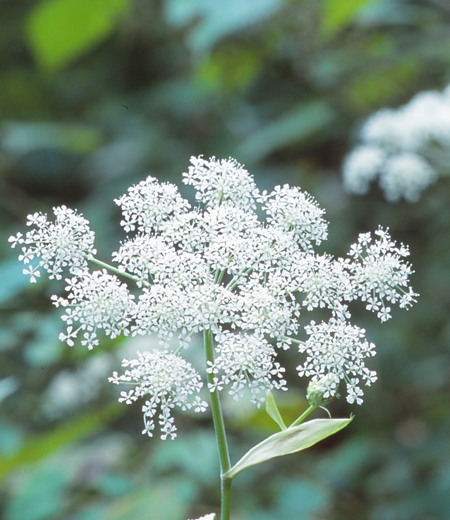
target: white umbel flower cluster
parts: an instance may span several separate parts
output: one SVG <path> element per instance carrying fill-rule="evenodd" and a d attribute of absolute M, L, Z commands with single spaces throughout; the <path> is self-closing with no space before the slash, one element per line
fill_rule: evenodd
<path fill-rule="evenodd" d="M 230 385 L 230 394 L 237 400 L 244 395 L 244 389 L 248 386 L 250 390 L 253 402 L 258 405 L 265 403 L 266 389 L 274 388 L 286 390 L 286 381 L 281 377 L 285 369 L 280 364 L 274 361 L 276 354 L 274 347 L 262 336 L 246 334 L 233 334 L 226 331 L 218 337 L 217 351 L 218 355 L 213 363 L 208 362 L 207 372 L 214 374 L 214 382 L 209 385 L 211 391 L 222 390 L 224 386 Z M 221 378 L 216 377 L 220 372 L 224 372 Z"/>
<path fill-rule="evenodd" d="M 410 102 L 396 110 L 392 109 L 384 109 L 372 115 L 363 126 L 360 133 L 361 143 L 346 157 L 343 167 L 343 179 L 346 190 L 354 194 L 364 194 L 368 192 L 372 181 L 378 178 L 380 186 L 387 200 L 395 202 L 403 198 L 410 202 L 416 202 L 427 187 L 436 181 L 437 177 L 449 173 L 450 149 L 450 85 L 441 92 L 434 91 L 420 92 Z"/>
<path fill-rule="evenodd" d="M 66 283 L 67 297 L 53 296 L 55 305 L 64 307 L 67 330 L 59 337 L 72 346 L 81 333 L 81 343 L 91 348 L 99 344 L 99 330 L 114 338 L 119 334 L 143 335 L 157 334 L 162 348 L 139 353 L 137 359 L 123 362 L 125 373 L 112 375 L 111 382 L 131 384 L 133 389 L 122 393 L 120 400 L 128 404 L 144 397 L 144 432 L 151 436 L 158 421 L 163 439 L 176 437 L 176 429 L 172 413 L 174 407 L 202 412 L 207 406 L 199 394 L 206 374 L 209 392 L 227 391 L 237 400 L 246 394 L 259 407 L 270 389 L 287 389 L 283 368 L 277 360 L 277 352 L 296 344 L 305 361 L 297 367 L 299 374 L 325 387 L 327 397 L 336 396 L 341 382 L 347 386 L 347 402 L 361 404 L 363 394 L 362 385 L 371 385 L 377 375 L 365 366 L 365 359 L 374 356 L 374 345 L 366 340 L 364 331 L 350 323 L 349 302 L 359 299 L 383 321 L 390 319 L 392 303 L 408 309 L 417 297 L 408 285 L 412 267 L 404 260 L 409 254 L 407 248 L 392 241 L 387 230 L 378 229 L 374 235 L 362 234 L 345 259 L 314 252 L 314 247 L 327 238 L 327 227 L 323 211 L 311 196 L 287 185 L 275 188 L 271 194 L 259 192 L 251 175 L 233 159 L 220 160 L 196 157 L 183 177 L 184 183 L 195 187 L 198 206 L 193 208 L 179 193 L 176 186 L 149 178 L 132 187 L 116 201 L 123 213 L 122 225 L 129 236 L 112 256 L 117 266 L 90 272 L 86 261 L 92 260 L 105 268 L 106 264 L 94 259 L 93 236 L 83 218 L 64 207 L 55 209 L 56 221 L 52 223 L 40 215 L 30 220 L 34 228 L 25 236 L 12 237 L 13 246 L 22 246 L 21 258 L 33 271 L 33 261 L 57 277 L 64 266 L 71 274 Z M 201 332 L 211 338 L 213 349 L 199 373 L 183 356 L 194 334 Z M 325 319 L 320 323 L 305 319 L 303 333 L 300 324 L 301 313 L 323 308 Z M 258 209 L 266 214 L 262 221 L 257 216 Z"/>
<path fill-rule="evenodd" d="M 37 277 L 40 277 L 40 267 L 49 272 L 50 278 L 61 279 L 64 268 L 68 268 L 72 271 L 77 270 L 87 270 L 88 260 L 93 259 L 96 253 L 94 246 L 94 232 L 90 230 L 88 221 L 74 211 L 64 206 L 54 208 L 55 222 L 48 221 L 47 216 L 40 213 L 36 213 L 28 216 L 27 226 L 34 227 L 24 236 L 20 233 L 8 239 L 13 248 L 21 244 L 22 254 L 18 257 L 26 266 L 24 273 L 30 275 L 30 282 L 35 283 Z M 32 266 L 35 259 L 39 259 L 36 265 Z"/>
<path fill-rule="evenodd" d="M 116 384 L 125 383 L 131 383 L 136 384 L 135 388 L 127 392 L 122 390 L 119 401 L 129 404 L 141 398 L 148 398 L 142 408 L 144 416 L 145 428 L 143 432 L 151 436 L 155 426 L 154 417 L 160 409 L 159 422 L 161 429 L 161 438 L 166 439 L 169 435 L 172 439 L 176 437 L 176 427 L 170 410 L 176 406 L 184 410 L 192 408 L 197 412 L 206 411 L 207 403 L 201 400 L 198 394 L 191 403 L 188 398 L 193 394 L 197 394 L 203 386 L 200 376 L 190 363 L 179 356 L 167 351 L 154 350 L 150 352 L 137 352 L 138 358 L 131 361 L 124 359 L 122 363 L 122 367 L 131 367 L 121 376 L 115 371 L 109 381 Z"/>

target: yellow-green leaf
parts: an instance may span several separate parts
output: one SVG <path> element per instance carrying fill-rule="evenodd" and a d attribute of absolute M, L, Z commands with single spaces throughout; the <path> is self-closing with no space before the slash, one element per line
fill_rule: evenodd
<path fill-rule="evenodd" d="M 81 55 L 88 51 L 112 32 L 127 12 L 129 0 L 44 0 L 35 7 L 28 15 L 26 26 L 27 36 L 34 54 L 41 67 L 49 71 L 55 71 L 62 68 Z"/>
<path fill-rule="evenodd" d="M 114 402 L 105 409 L 87 413 L 46 433 L 44 433 L 31 439 L 20 451 L 9 457 L 0 457 L 0 480 L 10 472 L 25 464 L 33 464 L 47 457 L 70 444 L 83 438 L 102 428 L 106 423 L 122 413 L 123 407 Z"/>
<path fill-rule="evenodd" d="M 359 14 L 360 10 L 367 5 L 381 1 L 379 0 L 327 0 L 324 5 L 322 25 L 323 34 L 332 35 L 345 26 L 353 21 L 355 17 Z"/>

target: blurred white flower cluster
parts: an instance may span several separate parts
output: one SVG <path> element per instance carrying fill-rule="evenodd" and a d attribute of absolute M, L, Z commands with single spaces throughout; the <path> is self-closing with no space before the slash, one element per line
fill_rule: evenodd
<path fill-rule="evenodd" d="M 98 396 L 104 386 L 103 382 L 111 372 L 115 358 L 106 352 L 101 352 L 96 355 L 88 358 L 73 371 L 66 369 L 57 373 L 48 386 L 42 397 L 44 413 L 51 419 L 59 418 L 90 402 Z"/>
<path fill-rule="evenodd" d="M 448 165 L 450 161 L 450 85 L 441 92 L 429 91 L 419 93 L 408 103 L 398 109 L 384 109 L 372 115 L 363 126 L 360 132 L 361 143 L 346 157 L 343 167 L 343 176 L 344 186 L 349 193 L 364 194 L 369 191 L 370 183 L 377 178 L 387 200 L 395 203 L 402 198 L 410 202 L 416 202 L 420 197 L 423 190 L 436 181 L 439 176 L 449 171 Z"/>
<path fill-rule="evenodd" d="M 219 160 L 192 157 L 188 173 L 183 174 L 184 183 L 195 187 L 197 206 L 193 207 L 183 199 L 174 185 L 150 177 L 129 189 L 127 194 L 116 200 L 123 213 L 122 225 L 129 235 L 112 258 L 119 267 L 88 271 L 88 260 L 107 266 L 94 258 L 93 237 L 84 218 L 65 207 L 55 209 L 56 221 L 52 222 L 40 214 L 30 217 L 28 224 L 35 227 L 26 234 L 11 237 L 12 246 L 21 248 L 21 257 L 33 282 L 41 266 L 57 277 L 63 267 L 68 267 L 67 298 L 53 296 L 53 303 L 65 309 L 66 332 L 59 337 L 71 346 L 81 334 L 81 342 L 91 349 L 98 344 L 98 331 L 115 338 L 118 334 L 145 335 L 153 333 L 159 337 L 160 348 L 138 353 L 137 359 L 123 361 L 124 374 L 114 373 L 109 381 L 131 385 L 132 389 L 121 394 L 120 400 L 129 403 L 144 397 L 144 432 L 151 436 L 157 420 L 164 438 L 177 436 L 172 411 L 174 407 L 202 412 L 207 406 L 199 394 L 204 376 L 208 373 L 210 392 L 227 390 L 237 400 L 248 389 L 252 402 L 260 406 L 270 388 L 286 389 L 284 369 L 277 360 L 277 350 L 297 345 L 305 362 L 297 367 L 299 374 L 317 382 L 327 380 L 327 396 L 335 396 L 342 381 L 346 385 L 348 402 L 362 403 L 362 384 L 369 385 L 376 380 L 376 374 L 365 366 L 365 359 L 374 355 L 374 345 L 365 339 L 365 331 L 350 323 L 349 302 L 359 299 L 383 321 L 389 320 L 392 303 L 408 309 L 417 297 L 408 284 L 412 268 L 404 259 L 409 254 L 407 248 L 392 241 L 387 230 L 361 234 L 346 258 L 335 258 L 314 252 L 314 247 L 327 238 L 327 227 L 322 210 L 311 196 L 287 185 L 275 188 L 271 194 L 259 192 L 251 175 L 233 159 Z M 206 361 L 201 374 L 183 356 L 194 333 L 212 334 L 215 359 Z M 308 319 L 300 329 L 300 314 L 320 308 L 325 311 L 326 321 L 319 323 Z M 266 214 L 263 220 L 258 219 L 257 208 Z"/>

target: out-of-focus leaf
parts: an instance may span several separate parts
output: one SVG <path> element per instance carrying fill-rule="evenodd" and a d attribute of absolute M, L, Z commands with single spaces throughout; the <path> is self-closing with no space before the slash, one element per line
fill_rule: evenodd
<path fill-rule="evenodd" d="M 332 108 L 325 101 L 313 101 L 313 102 L 302 104 L 294 108 L 288 114 L 269 124 L 249 137 L 237 151 L 236 155 L 246 161 L 256 161 L 262 159 L 271 153 L 284 147 L 298 143 L 317 135 L 321 132 L 326 132 L 336 117 Z"/>
<path fill-rule="evenodd" d="M 218 42 L 231 34 L 269 18 L 277 12 L 283 5 L 282 0 L 228 0 L 224 2 L 220 0 L 207 1 L 203 0 L 167 0 L 165 4 L 165 12 L 167 20 L 175 25 L 186 25 L 197 17 L 202 17 L 192 30 L 188 43 L 194 54 L 199 55 L 204 55 Z"/>
<path fill-rule="evenodd" d="M 210 56 L 201 62 L 197 74 L 197 81 L 208 89 L 213 89 L 218 91 L 231 92 L 243 89 L 249 85 L 260 69 L 262 61 L 261 58 L 254 49 L 247 49 L 241 46 L 231 44 L 222 46 Z"/>
<path fill-rule="evenodd" d="M 21 484 L 6 507 L 5 516 L 5 520 L 45 520 L 50 518 L 60 510 L 64 501 L 64 494 L 68 480 L 68 475 L 63 465 L 52 460 L 52 463 L 46 463 L 38 466 L 29 471 Z"/>
<path fill-rule="evenodd" d="M 102 427 L 108 421 L 120 414 L 123 410 L 121 406 L 116 402 L 101 411 L 87 413 L 73 421 L 55 428 L 51 431 L 36 437 L 29 441 L 19 452 L 12 456 L 8 457 L 0 457 L 0 480 L 11 471 L 16 469 L 25 464 L 33 464 L 54 453 L 66 446 L 91 434 Z"/>
<path fill-rule="evenodd" d="M 30 365 L 38 366 L 49 365 L 59 359 L 64 348 L 58 336 L 62 329 L 62 325 L 59 316 L 55 313 L 42 317 L 36 321 L 36 330 L 34 338 L 27 343 L 24 352 L 24 357 Z"/>
<path fill-rule="evenodd" d="M 232 479 L 245 469 L 251 466 L 273 458 L 297 452 L 307 448 L 328 437 L 342 429 L 352 421 L 352 417 L 348 419 L 317 419 L 301 424 L 297 426 L 288 428 L 269 437 L 248 451 L 229 471 L 225 473 L 226 477 Z"/>
<path fill-rule="evenodd" d="M 0 403 L 11 394 L 15 392 L 18 388 L 19 387 L 19 383 L 16 377 L 12 376 L 11 376 L 4 378 L 0 379 Z"/>
<path fill-rule="evenodd" d="M 4 456 L 8 454 L 17 453 L 19 449 L 23 446 L 24 438 L 24 433 L 22 429 L 16 424 L 9 422 L 4 419 L 0 419 L 0 454 Z"/>
<path fill-rule="evenodd" d="M 325 35 L 332 35 L 354 20 L 361 10 L 363 8 L 371 4 L 378 3 L 385 0 L 327 0 L 323 7 L 322 30 Z"/>
<path fill-rule="evenodd" d="M 80 508 L 79 513 L 72 516 L 72 520 L 98 520 L 104 516 L 107 508 L 106 504 L 99 504 L 95 503 L 94 505 L 90 504 Z"/>
<path fill-rule="evenodd" d="M 23 275 L 24 265 L 15 259 L 5 261 L 0 264 L 0 277 L 1 281 L 0 286 L 0 304 L 19 293 L 26 288 L 30 286 L 29 277 Z"/>
<path fill-rule="evenodd" d="M 352 437 L 338 446 L 334 448 L 332 456 L 325 456 L 317 465 L 316 470 L 320 476 L 337 485 L 338 481 L 341 485 L 351 485 L 359 480 L 364 471 L 380 457 L 380 448 L 376 446 L 373 439 L 361 437 Z"/>
<path fill-rule="evenodd" d="M 191 483 L 185 481 L 181 482 L 174 479 L 169 480 L 171 481 L 161 482 L 157 484 L 153 483 L 149 487 L 142 489 L 135 493 L 119 499 L 113 502 L 106 515 L 102 516 L 99 520 L 141 520 L 145 518 L 150 518 L 160 520 L 175 520 L 186 518 L 186 513 L 187 503 L 191 501 L 194 493 L 194 489 Z"/>
<path fill-rule="evenodd" d="M 2 125 L 2 136 L 1 143 L 3 148 L 9 152 L 19 156 L 30 152 L 44 148 L 49 148 L 62 150 L 75 153 L 86 154 L 96 150 L 102 144 L 103 138 L 100 132 L 92 126 L 82 125 L 75 123 L 71 124 L 51 122 L 52 123 L 30 123 L 8 122 Z"/>
<path fill-rule="evenodd" d="M 422 67 L 420 61 L 415 58 L 408 58 L 401 63 L 397 63 L 391 66 L 387 66 L 382 69 L 373 70 L 369 70 L 357 76 L 354 81 L 349 83 L 347 95 L 352 104 L 357 108 L 364 111 L 378 107 L 398 93 L 402 92 L 413 80 L 420 71 Z"/>
<path fill-rule="evenodd" d="M 282 518 L 325 518 L 330 517 L 324 513 L 331 500 L 331 492 L 330 488 L 308 480 L 291 479 L 289 480 L 282 480 L 278 488 L 277 498 L 278 510 L 281 514 Z"/>
<path fill-rule="evenodd" d="M 152 457 L 152 465 L 159 472 L 176 471 L 181 471 L 190 476 L 192 481 L 198 481 L 204 484 L 210 483 L 215 478 L 219 471 L 216 440 L 214 434 L 210 431 L 198 431 L 193 434 L 185 433 L 178 439 L 176 443 L 168 443 L 164 441 L 159 442 Z M 201 451 L 201 463 L 199 463 L 199 454 Z"/>
<path fill-rule="evenodd" d="M 27 35 L 36 58 L 41 67 L 49 71 L 55 71 L 67 65 L 72 61 L 87 51 L 110 34 L 127 13 L 129 0 L 43 0 L 29 13 L 26 26 Z"/>
<path fill-rule="evenodd" d="M 283 420 L 277 405 L 274 397 L 271 391 L 269 391 L 266 396 L 266 402 L 265 400 L 267 414 L 280 426 L 281 430 L 285 430 L 286 426 Z"/>
<path fill-rule="evenodd" d="M 17 65 L 7 68 L 3 65 L 0 70 L 0 112 L 2 120 L 9 119 L 40 119 L 48 117 L 48 100 L 44 91 L 43 93 L 42 83 L 38 81 L 37 74 L 33 74 L 30 70 L 24 70 Z M 4 23 L 0 30 L 4 29 Z"/>

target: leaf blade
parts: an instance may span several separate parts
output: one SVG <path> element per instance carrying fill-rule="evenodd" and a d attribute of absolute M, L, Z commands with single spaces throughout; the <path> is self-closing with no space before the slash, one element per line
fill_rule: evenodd
<path fill-rule="evenodd" d="M 224 474 L 225 478 L 233 479 L 242 471 L 248 467 L 252 466 L 273 458 L 297 452 L 307 448 L 326 438 L 344 428 L 354 419 L 352 417 L 347 419 L 317 419 L 303 423 L 297 426 L 288 428 L 269 437 L 249 450 L 231 469 Z"/>
<path fill-rule="evenodd" d="M 271 391 L 269 391 L 266 396 L 266 411 L 269 416 L 280 426 L 281 430 L 286 430 L 286 426 L 283 420 L 277 405 L 274 397 Z"/>
<path fill-rule="evenodd" d="M 119 22 L 126 15 L 128 8 L 128 0 L 44 0 L 31 10 L 27 18 L 26 29 L 28 38 L 35 56 L 42 68 L 51 72 L 57 71 L 88 51 L 111 33 Z"/>

